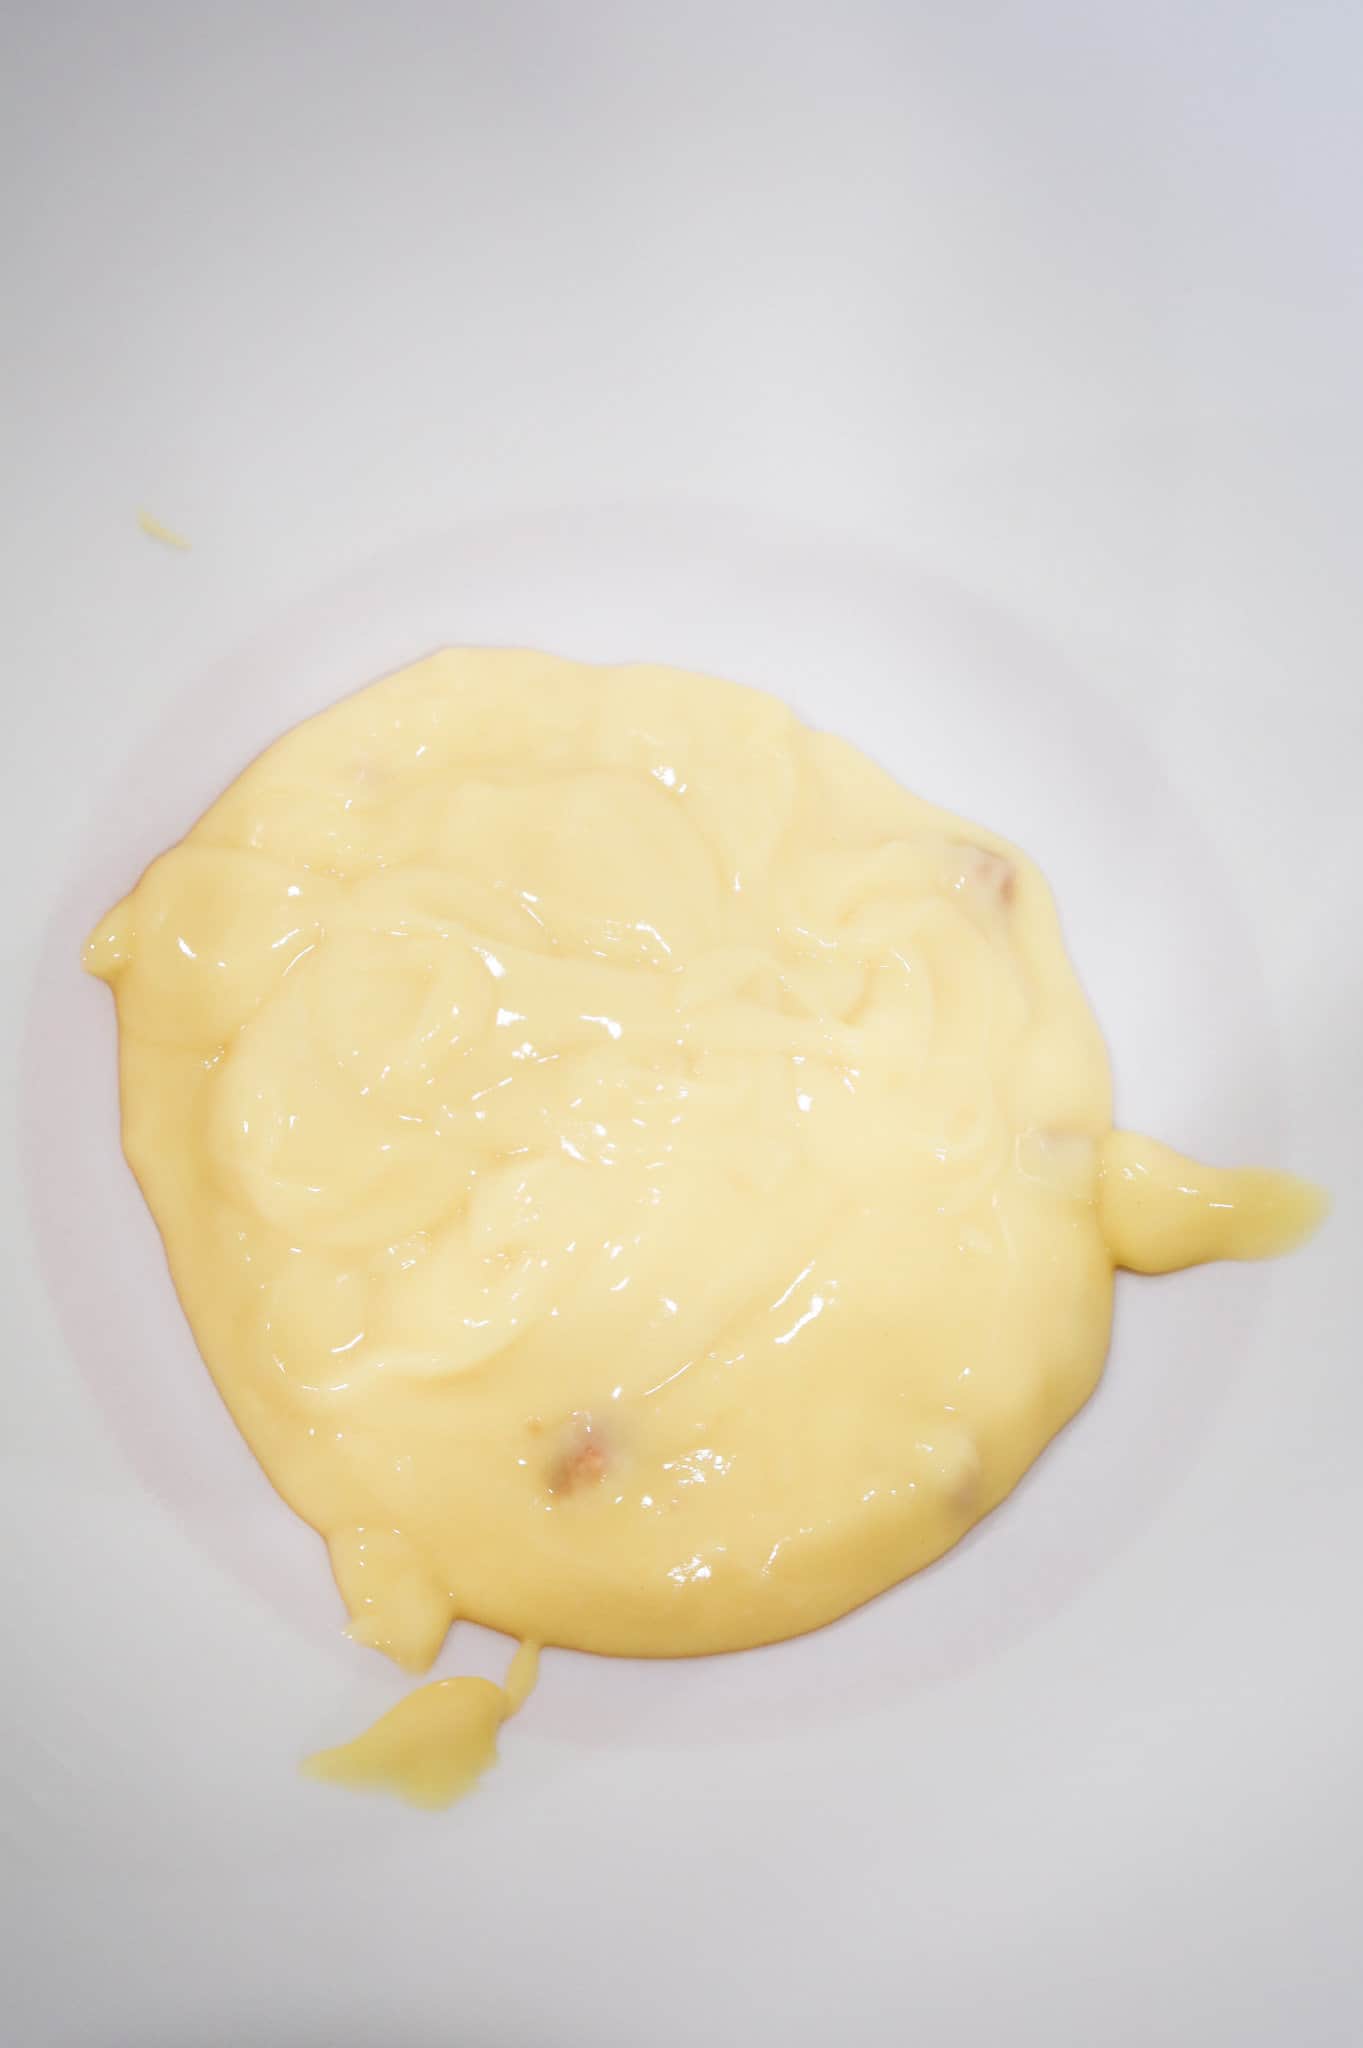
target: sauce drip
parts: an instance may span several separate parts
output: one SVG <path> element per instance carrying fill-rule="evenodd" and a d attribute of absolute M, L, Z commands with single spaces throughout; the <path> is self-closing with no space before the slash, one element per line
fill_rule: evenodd
<path fill-rule="evenodd" d="M 393 1794 L 418 1807 L 443 1809 L 467 1792 L 497 1759 L 497 1735 L 502 1723 L 516 1713 L 533 1688 L 538 1668 L 538 1649 L 531 1643 L 518 1648 L 502 1686 L 480 1677 L 458 1677 L 434 1682 L 414 1690 L 354 1741 L 315 1753 L 301 1767 L 305 1775 L 324 1782 Z"/>
<path fill-rule="evenodd" d="M 1293 1175 L 1260 1169 L 1219 1169 L 1194 1161 L 1157 1142 L 1125 1132 L 1114 1132 L 1104 1144 L 1098 1196 L 1101 1224 L 1116 1264 L 1138 1273 L 1156 1274 L 1216 1260 L 1263 1259 L 1291 1251 L 1312 1234 L 1327 1212 L 1328 1202 L 1320 1188 Z"/>

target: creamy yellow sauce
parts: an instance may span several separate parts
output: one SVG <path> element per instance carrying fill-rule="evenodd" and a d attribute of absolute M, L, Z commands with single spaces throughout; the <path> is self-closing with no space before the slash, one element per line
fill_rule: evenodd
<path fill-rule="evenodd" d="M 118 997 L 124 1145 L 156 1219 L 196 1341 L 243 1433 L 283 1497 L 325 1537 L 355 1638 L 424 1671 L 457 1614 L 525 1639 L 623 1655 L 668 1656 L 744 1648 L 824 1624 L 940 1555 L 1000 1500 L 1095 1387 L 1108 1346 L 1114 1262 L 1148 1270 L 1282 1249 L 1319 1215 L 1315 1193 L 1282 1176 L 1219 1174 L 1112 1128 L 1108 1063 L 1038 870 L 1009 843 L 910 796 L 850 745 L 806 728 L 777 700 L 727 683 L 650 666 L 602 669 L 516 652 L 441 652 L 285 734 L 98 926 L 84 957 Z M 430 1688 L 378 1725 L 352 1776 L 411 1727 L 477 1726 L 467 1754 L 486 1755 L 498 1721 L 485 1693 Z"/>
<path fill-rule="evenodd" d="M 1257 1169 L 1219 1170 L 1186 1158 L 1160 1143 L 1115 1131 L 1105 1142 L 1101 1157 L 1098 1200 L 1101 1225 L 1117 1265 L 1150 1275 L 1215 1260 L 1265 1258 L 1289 1251 L 1305 1240 L 1322 1220 L 1328 1205 L 1321 1189 L 1295 1176 Z"/>
<path fill-rule="evenodd" d="M 147 537 L 175 550 L 188 551 L 192 545 L 188 539 L 156 518 L 145 509 L 137 514 L 140 529 Z"/>
<path fill-rule="evenodd" d="M 414 1690 L 354 1741 L 310 1756 L 301 1766 L 306 1776 L 356 1789 L 389 1792 L 426 1809 L 443 1808 L 467 1792 L 496 1760 L 499 1727 L 517 1711 L 534 1686 L 539 1650 L 531 1643 L 518 1648 L 502 1687 L 484 1678 L 463 1677 L 437 1681 Z"/>

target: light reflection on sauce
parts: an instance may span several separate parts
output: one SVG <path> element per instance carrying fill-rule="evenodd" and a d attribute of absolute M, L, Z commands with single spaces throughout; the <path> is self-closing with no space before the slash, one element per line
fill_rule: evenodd
<path fill-rule="evenodd" d="M 433 656 L 312 719 L 265 752 L 95 930 L 85 960 L 117 996 L 125 1149 L 153 1210 L 196 1341 L 243 1433 L 284 1498 L 324 1535 L 355 1639 L 423 1672 L 458 1614 L 524 1639 L 623 1655 L 668 1656 L 750 1647 L 819 1626 L 939 1556 L 1001 1499 L 1097 1384 L 1108 1345 L 1114 1263 L 1146 1271 L 1285 1250 L 1319 1219 L 1322 1198 L 1289 1176 L 1216 1172 L 1112 1127 L 1108 1063 L 1038 871 L 1007 842 L 913 798 L 849 745 L 806 729 L 774 698 L 661 668 L 595 669 L 525 653 Z M 402 1783 L 409 1797 L 450 1797 L 490 1761 L 507 1695 L 479 1679 L 426 1687 L 314 1773 Z"/>

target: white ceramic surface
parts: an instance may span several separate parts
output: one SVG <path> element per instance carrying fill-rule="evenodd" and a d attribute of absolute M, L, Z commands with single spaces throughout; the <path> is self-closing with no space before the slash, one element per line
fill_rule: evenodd
<path fill-rule="evenodd" d="M 7 958 L 6 1405 L 0 1496 L 9 1650 L 0 1767 L 8 1989 L 0 2036 L 26 2048 L 824 2043 L 842 2032 L 958 2044 L 1352 2044 L 1360 2035 L 1359 1511 L 1360 737 L 1359 73 L 1363 14 L 1322 5 L 709 6 L 189 6 L 18 6 L 0 79 L 11 408 L 4 474 L 8 860 L 0 880 Z M 299 1782 L 292 1766 L 398 1696 L 399 1676 L 344 1641 L 320 1546 L 270 1495 L 199 1368 L 117 1143 L 110 1006 L 74 968 L 83 929 L 264 740 L 342 691 L 443 641 L 521 641 L 594 658 L 652 656 L 759 682 L 870 747 L 914 788 L 1016 835 L 1046 866 L 1113 1052 L 1121 1117 L 1209 1155 L 1293 1164 L 1336 1190 L 1332 1223 L 1295 1261 L 1122 1286 L 1116 1347 L 1100 1394 L 1005 1507 L 941 1565 L 829 1632 L 747 1657 L 644 1667 L 553 1654 L 491 1780 L 438 1819 Z M 502 1643 L 456 1629 L 438 1669 L 497 1669 Z M 190 535 L 180 554 L 138 532 L 139 506 Z"/>

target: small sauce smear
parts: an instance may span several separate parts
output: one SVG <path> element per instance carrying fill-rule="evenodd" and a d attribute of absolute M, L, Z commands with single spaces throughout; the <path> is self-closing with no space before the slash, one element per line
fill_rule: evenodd
<path fill-rule="evenodd" d="M 393 1794 L 420 1808 L 442 1809 L 462 1797 L 497 1760 L 497 1733 L 502 1724 L 519 1710 L 535 1684 L 538 1666 L 538 1647 L 528 1642 L 517 1649 L 503 1686 L 479 1677 L 458 1677 L 434 1682 L 412 1692 L 352 1742 L 315 1753 L 302 1763 L 303 1774 L 320 1781 Z"/>
<path fill-rule="evenodd" d="M 1098 1202 L 1102 1230 L 1117 1264 L 1133 1272 L 1160 1274 L 1215 1260 L 1253 1260 L 1278 1256 L 1296 1248 L 1313 1233 L 1329 1209 L 1328 1197 L 1316 1185 L 1290 1174 L 1258 1169 L 1216 1169 L 1188 1158 L 1158 1142 L 1129 1132 L 1112 1132 L 1102 1150 Z"/>
<path fill-rule="evenodd" d="M 190 550 L 191 544 L 187 538 L 165 525 L 145 510 L 140 510 L 137 515 L 139 528 L 147 537 L 173 549 L 185 551 Z"/>

